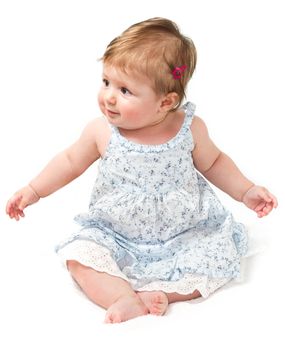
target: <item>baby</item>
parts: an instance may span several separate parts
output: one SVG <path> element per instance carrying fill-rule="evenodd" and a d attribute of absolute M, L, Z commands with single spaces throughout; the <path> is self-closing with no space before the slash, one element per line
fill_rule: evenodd
<path fill-rule="evenodd" d="M 174 22 L 163 18 L 153 18 L 133 25 L 112 41 L 107 47 L 102 59 L 103 63 L 102 85 L 97 99 L 103 116 L 90 121 L 77 141 L 53 158 L 41 172 L 27 185 L 15 193 L 7 203 L 6 211 L 10 218 L 18 220 L 23 217 L 25 208 L 58 190 L 81 175 L 90 165 L 100 158 L 99 170 L 91 196 L 88 213 L 79 214 L 75 219 L 81 227 L 57 247 L 57 251 L 75 280 L 89 299 L 106 309 L 105 323 L 121 322 L 144 314 L 164 315 L 169 303 L 189 300 L 199 297 L 206 297 L 239 275 L 241 258 L 247 252 L 247 237 L 245 227 L 234 220 L 232 214 L 223 206 L 210 186 L 208 181 L 256 212 L 261 219 L 277 207 L 277 200 L 266 188 L 256 185 L 242 174 L 231 158 L 218 148 L 209 136 L 205 122 L 195 114 L 195 106 L 192 102 L 183 103 L 186 88 L 196 66 L 196 51 L 193 42 L 182 34 Z"/>

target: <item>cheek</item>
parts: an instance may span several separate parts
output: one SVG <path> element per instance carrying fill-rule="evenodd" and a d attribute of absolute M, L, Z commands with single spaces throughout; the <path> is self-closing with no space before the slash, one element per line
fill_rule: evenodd
<path fill-rule="evenodd" d="M 103 98 L 102 94 L 99 92 L 97 96 L 97 101 L 100 109 L 103 114 L 105 115 L 104 99 Z"/>
<path fill-rule="evenodd" d="M 120 111 L 130 120 L 133 120 L 138 118 L 139 111 L 138 110 L 138 109 L 131 105 L 126 103 L 121 103 L 120 107 Z"/>
<path fill-rule="evenodd" d="M 100 90 L 97 96 L 97 101 L 100 107 L 104 105 L 104 100 L 102 91 Z"/>

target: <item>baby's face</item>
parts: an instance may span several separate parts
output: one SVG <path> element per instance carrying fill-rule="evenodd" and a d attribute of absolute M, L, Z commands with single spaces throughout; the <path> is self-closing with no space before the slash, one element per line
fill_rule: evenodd
<path fill-rule="evenodd" d="M 159 109 L 162 100 L 162 96 L 158 96 L 153 89 L 150 81 L 147 77 L 135 75 L 129 75 L 118 69 L 109 65 L 104 65 L 103 70 L 102 84 L 98 96 L 98 100 L 101 111 L 107 118 L 109 123 L 120 128 L 129 130 L 142 128 L 153 124 L 162 117 L 159 113 Z"/>

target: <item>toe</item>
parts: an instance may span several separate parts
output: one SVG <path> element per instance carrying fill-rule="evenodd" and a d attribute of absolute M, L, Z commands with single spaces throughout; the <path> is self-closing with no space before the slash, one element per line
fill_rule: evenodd
<path fill-rule="evenodd" d="M 112 321 L 112 317 L 110 313 L 107 312 L 105 316 L 104 323 L 114 323 Z"/>
<path fill-rule="evenodd" d="M 114 312 L 110 313 L 107 312 L 106 316 L 105 317 L 104 323 L 118 323 L 122 322 L 122 320 L 120 316 L 121 315 L 119 315 L 115 313 Z"/>
<path fill-rule="evenodd" d="M 109 324 L 118 323 L 122 322 L 118 319 L 120 318 L 114 317 L 106 317 L 104 323 Z"/>

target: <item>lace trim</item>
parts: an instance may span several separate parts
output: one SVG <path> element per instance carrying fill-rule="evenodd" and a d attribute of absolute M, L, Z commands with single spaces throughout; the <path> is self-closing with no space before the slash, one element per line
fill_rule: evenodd
<path fill-rule="evenodd" d="M 118 266 L 112 258 L 108 249 L 97 244 L 95 242 L 83 240 L 75 240 L 58 251 L 58 254 L 65 266 L 67 260 L 75 260 L 86 266 L 91 267 L 97 271 L 104 272 L 114 276 L 120 277 L 130 283 L 134 290 L 139 291 L 146 291 L 161 290 L 168 293 L 190 294 L 197 290 L 201 293 L 202 297 L 206 298 L 216 290 L 230 281 L 230 278 L 209 278 L 206 276 L 202 276 L 191 274 L 186 274 L 181 280 L 169 282 L 167 281 L 156 281 L 139 288 L 135 288 L 135 281 L 128 278 L 121 271 Z"/>

